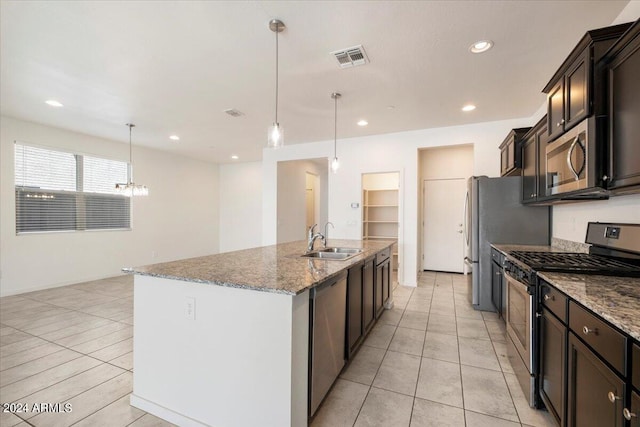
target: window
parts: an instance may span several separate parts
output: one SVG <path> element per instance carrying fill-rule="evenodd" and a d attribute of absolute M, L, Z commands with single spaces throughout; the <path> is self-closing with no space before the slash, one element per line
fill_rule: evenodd
<path fill-rule="evenodd" d="M 15 143 L 15 152 L 16 233 L 85 230 L 130 229 L 130 198 L 117 194 L 114 184 L 128 182 L 128 164 L 124 162 L 42 148 Z"/>

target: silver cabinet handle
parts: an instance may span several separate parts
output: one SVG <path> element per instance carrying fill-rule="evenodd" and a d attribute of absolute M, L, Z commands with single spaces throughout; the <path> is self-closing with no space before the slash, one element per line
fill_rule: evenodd
<path fill-rule="evenodd" d="M 623 415 L 626 420 L 631 421 L 632 418 L 637 417 L 637 414 L 630 412 L 630 410 L 626 408 L 624 408 L 623 411 Z"/>
<path fill-rule="evenodd" d="M 499 276 L 500 274 L 501 276 L 501 272 L 497 271 L 499 272 L 495 272 L 495 275 Z"/>
<path fill-rule="evenodd" d="M 598 333 L 597 328 L 591 329 L 584 325 L 582 330 L 585 335 L 588 335 L 592 333 L 595 335 L 599 334 Z"/>
<path fill-rule="evenodd" d="M 553 300 L 551 301 L 555 300 L 555 297 L 554 296 L 550 296 L 549 294 L 545 294 L 544 296 L 544 300 L 546 301 Z"/>
<path fill-rule="evenodd" d="M 610 391 L 607 395 L 609 400 L 611 403 L 615 403 L 616 401 L 621 399 L 621 397 L 616 395 L 614 392 Z"/>

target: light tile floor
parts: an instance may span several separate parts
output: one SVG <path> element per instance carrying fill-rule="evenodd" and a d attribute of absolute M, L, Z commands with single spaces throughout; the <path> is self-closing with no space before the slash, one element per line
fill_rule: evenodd
<path fill-rule="evenodd" d="M 382 426 L 386 427 L 417 426 L 554 426 L 547 412 L 530 410 L 507 360 L 503 325 L 493 314 L 474 311 L 467 300 L 467 279 L 462 275 L 422 273 L 417 288 L 397 287 L 394 291 L 395 308 L 385 312 L 350 365 L 338 380 L 313 422 L 311 426 Z M 128 397 L 132 390 L 132 300 L 133 295 L 132 276 L 122 276 L 14 296 L 0 298 L 0 402 L 23 402 L 72 403 L 73 412 L 66 413 L 0 413 L 1 427 L 24 426 L 168 426 L 172 425 L 129 405 Z"/>
<path fill-rule="evenodd" d="M 385 312 L 364 343 L 352 362 L 339 378 L 312 422 L 312 427 L 339 426 L 421 427 L 426 426 L 448 427 L 555 426 L 552 418 L 546 411 L 534 410 L 529 407 L 507 359 L 503 322 L 493 313 L 474 311 L 468 299 L 468 276 L 444 273 L 422 272 L 417 288 L 397 286 L 394 291 L 395 308 Z"/>
<path fill-rule="evenodd" d="M 32 410 L 32 403 L 70 403 L 73 411 L 65 413 L 44 412 L 0 413 L 0 426 L 111 426 L 115 427 L 134 426 L 172 426 L 166 422 L 129 405 L 129 395 L 132 391 L 133 281 L 131 275 L 112 278 L 12 296 L 0 298 L 0 402 L 27 402 Z"/>

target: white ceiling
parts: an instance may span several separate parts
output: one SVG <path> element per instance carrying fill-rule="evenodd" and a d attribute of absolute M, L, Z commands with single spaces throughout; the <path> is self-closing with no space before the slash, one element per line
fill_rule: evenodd
<path fill-rule="evenodd" d="M 274 119 L 275 34 L 268 29 L 269 19 L 279 18 L 287 25 L 280 37 L 280 93 L 279 122 L 285 127 L 285 144 L 333 139 L 333 101 L 329 95 L 336 90 L 343 94 L 338 105 L 338 139 L 342 138 L 530 116 L 545 102 L 541 89 L 586 30 L 609 25 L 629 1 L 249 1 L 124 1 L 1 1 L 1 55 L 0 98 L 1 114 L 124 142 L 128 140 L 127 122 L 135 122 L 134 143 L 216 162 L 231 162 L 230 154 L 240 155 L 240 161 L 261 160 L 267 129 Z M 329 52 L 362 43 L 371 62 L 365 66 L 341 70 Z M 467 51 L 472 42 L 491 38 L 496 46 L 484 55 L 472 55 Z M 235 119 L 222 111 L 236 107 L 246 115 Z M 60 100 L 66 107 L 53 108 L 43 104 L 46 99 Z M 472 113 L 461 113 L 460 108 L 470 101 L 478 106 Z M 167 139 L 173 132 L 182 138 L 178 144 Z M 369 121 L 367 128 L 355 125 L 361 117 Z"/>

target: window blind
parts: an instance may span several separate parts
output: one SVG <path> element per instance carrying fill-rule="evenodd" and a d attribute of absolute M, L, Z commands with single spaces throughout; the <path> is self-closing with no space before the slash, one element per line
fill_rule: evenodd
<path fill-rule="evenodd" d="M 114 184 L 128 181 L 128 164 L 124 162 L 25 145 L 16 142 L 15 147 L 16 233 L 85 230 L 130 229 L 130 198 L 116 193 Z"/>

